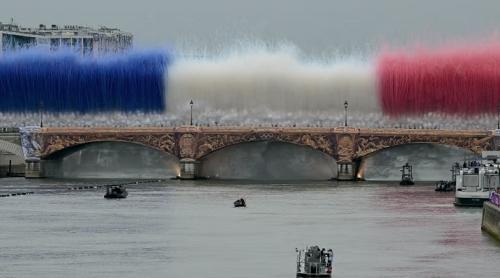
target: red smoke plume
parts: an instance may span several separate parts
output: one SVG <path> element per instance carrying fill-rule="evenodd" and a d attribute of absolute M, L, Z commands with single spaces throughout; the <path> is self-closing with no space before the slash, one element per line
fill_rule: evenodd
<path fill-rule="evenodd" d="M 398 52 L 383 52 L 379 57 L 377 66 L 379 97 L 384 113 L 391 115 L 418 114 L 429 112 L 439 112 L 449 114 L 467 115 L 485 113 L 492 113 L 497 111 L 497 104 L 500 104 L 500 43 L 490 43 L 477 46 L 444 48 L 436 50 L 419 50 L 412 53 Z"/>

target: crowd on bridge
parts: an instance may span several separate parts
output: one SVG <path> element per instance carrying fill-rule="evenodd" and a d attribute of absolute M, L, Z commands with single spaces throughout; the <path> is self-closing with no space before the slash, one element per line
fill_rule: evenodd
<path fill-rule="evenodd" d="M 172 127 L 186 125 L 190 123 L 189 112 L 184 115 L 179 115 L 167 113 L 110 113 L 88 114 L 67 113 L 55 114 L 10 114 L 0 113 L 0 118 L 4 124 L 11 127 L 32 126 L 39 126 L 42 121 L 44 127 Z M 242 126 L 265 127 L 333 127 L 344 126 L 344 113 L 278 113 L 274 112 L 253 114 L 242 111 L 234 111 L 230 113 L 226 112 L 207 112 L 197 113 L 193 120 L 193 125 L 200 126 Z M 495 129 L 497 121 L 496 116 L 481 115 L 467 118 L 435 114 L 431 113 L 417 117 L 392 118 L 379 113 L 352 113 L 348 119 L 348 125 L 353 127 L 380 128 L 442 129 Z"/>

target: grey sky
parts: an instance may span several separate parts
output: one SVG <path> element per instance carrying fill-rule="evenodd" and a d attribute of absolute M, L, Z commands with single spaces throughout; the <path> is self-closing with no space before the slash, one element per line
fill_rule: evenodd
<path fill-rule="evenodd" d="M 242 38 L 264 41 L 284 41 L 292 43 L 307 52 L 322 52 L 337 49 L 349 50 L 359 48 L 375 47 L 386 44 L 394 45 L 413 42 L 428 42 L 433 43 L 445 40 L 474 40 L 478 38 L 488 38 L 500 29 L 500 1 L 496 0 L 347 0 L 338 1 L 332 0 L 181 0 L 126 0 L 122 1 L 96 0 L 1 0 L 0 9 L 0 21 L 8 21 L 12 16 L 17 23 L 28 26 L 34 26 L 40 23 L 51 24 L 75 24 L 95 26 L 102 25 L 115 26 L 134 34 L 136 46 L 158 46 L 168 44 L 179 45 L 193 43 L 197 48 L 219 46 Z"/>

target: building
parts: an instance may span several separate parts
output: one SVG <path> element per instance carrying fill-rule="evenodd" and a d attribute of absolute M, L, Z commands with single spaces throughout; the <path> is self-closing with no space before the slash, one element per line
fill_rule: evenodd
<path fill-rule="evenodd" d="M 35 46 L 45 46 L 52 50 L 56 50 L 65 47 L 81 52 L 84 55 L 96 55 L 109 53 L 122 52 L 132 47 L 133 39 L 133 35 L 115 28 L 101 27 L 97 29 L 82 26 L 72 25 L 66 25 L 61 27 L 57 25 L 48 26 L 41 24 L 36 28 L 28 28 L 22 27 L 12 22 L 7 24 L 0 22 L 0 53 L 19 49 L 23 49 Z"/>

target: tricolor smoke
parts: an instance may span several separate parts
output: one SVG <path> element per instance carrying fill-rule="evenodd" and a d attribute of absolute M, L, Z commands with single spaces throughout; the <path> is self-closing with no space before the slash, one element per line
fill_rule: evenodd
<path fill-rule="evenodd" d="M 359 111 L 379 111 L 376 96 L 376 82 L 373 68 L 366 60 L 356 59 L 352 57 L 341 57 L 330 62 L 313 62 L 302 59 L 297 51 L 288 47 L 283 47 L 275 50 L 263 49 L 254 49 L 242 51 L 237 51 L 215 58 L 207 57 L 197 58 L 181 57 L 170 67 L 169 74 L 168 111 L 175 112 L 185 109 L 188 102 L 193 99 L 197 106 L 197 111 L 209 111 L 222 113 L 233 111 L 252 114 L 271 113 L 331 112 L 335 110 L 343 110 L 343 104 L 345 100 L 349 100 L 351 109 Z"/>
<path fill-rule="evenodd" d="M 166 67 L 169 61 L 168 56 L 162 52 L 152 51 L 134 52 L 123 55 L 118 55 L 99 57 L 87 57 L 68 51 L 50 52 L 37 49 L 18 52 L 6 53 L 0 59 L 0 111 L 5 112 L 31 112 L 41 110 L 52 112 L 81 112 L 86 113 L 104 111 L 163 111 L 165 107 L 165 85 Z"/>
<path fill-rule="evenodd" d="M 391 115 L 418 114 L 435 111 L 441 113 L 467 115 L 496 112 L 497 106 L 500 102 L 500 44 L 494 43 L 490 44 L 471 47 L 451 48 L 444 48 L 437 50 L 420 50 L 411 54 L 400 52 L 385 52 L 380 55 L 377 66 L 377 76 L 379 87 L 379 97 L 384 112 Z"/>
<path fill-rule="evenodd" d="M 196 113 L 203 116 L 206 122 L 222 119 L 229 116 L 262 119 L 263 115 L 274 121 L 279 121 L 291 116 L 309 117 L 314 114 L 319 118 L 344 111 L 344 100 L 349 100 L 349 111 L 397 116 L 408 115 L 419 115 L 431 112 L 453 115 L 477 115 L 496 111 L 496 104 L 500 102 L 500 44 L 492 43 L 488 45 L 407 52 L 395 51 L 385 51 L 374 58 L 339 57 L 325 61 L 311 61 L 302 58 L 299 52 L 290 47 L 268 48 L 250 48 L 243 51 L 233 51 L 220 56 L 187 57 L 179 54 L 171 64 L 171 57 L 163 52 L 142 51 L 103 57 L 84 57 L 68 52 L 49 53 L 37 50 L 3 54 L 0 58 L 0 112 L 37 112 L 43 104 L 43 110 L 56 113 L 67 112 L 87 113 L 102 112 L 144 112 L 148 113 L 165 112 L 171 117 L 184 117 L 190 100 L 195 102 Z"/>

